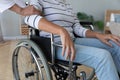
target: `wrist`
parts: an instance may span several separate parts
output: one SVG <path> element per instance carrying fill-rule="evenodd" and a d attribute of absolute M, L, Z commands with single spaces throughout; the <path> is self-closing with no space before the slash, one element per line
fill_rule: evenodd
<path fill-rule="evenodd" d="M 95 38 L 99 38 L 100 34 L 101 33 L 96 33 L 95 36 Z"/>
<path fill-rule="evenodd" d="M 24 8 L 19 7 L 15 9 L 17 10 L 15 12 L 19 14 L 24 16 Z"/>
<path fill-rule="evenodd" d="M 61 28 L 59 29 L 59 33 L 58 33 L 60 36 L 64 34 L 64 30 L 65 29 Z"/>
<path fill-rule="evenodd" d="M 23 8 L 20 7 L 16 4 L 11 7 L 9 9 L 17 13 L 18 14 L 23 15 Z"/>
<path fill-rule="evenodd" d="M 63 36 L 66 37 L 64 36 L 69 35 L 66 29 L 62 28 L 61 27 L 59 34 L 61 35 L 59 36 Z"/>
<path fill-rule="evenodd" d="M 20 8 L 19 10 L 19 14 L 24 16 L 24 8 Z"/>

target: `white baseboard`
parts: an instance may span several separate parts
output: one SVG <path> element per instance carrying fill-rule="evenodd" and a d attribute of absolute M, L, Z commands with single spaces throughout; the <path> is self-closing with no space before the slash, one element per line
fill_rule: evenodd
<path fill-rule="evenodd" d="M 27 36 L 3 36 L 3 39 L 6 40 L 14 40 L 23 39 L 27 39 L 29 37 Z"/>

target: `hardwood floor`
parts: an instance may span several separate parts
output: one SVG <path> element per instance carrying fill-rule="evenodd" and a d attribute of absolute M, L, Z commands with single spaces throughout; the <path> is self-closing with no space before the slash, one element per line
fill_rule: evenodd
<path fill-rule="evenodd" d="M 19 40 L 15 40 L 11 41 L 8 41 L 0 42 L 0 80 L 13 80 L 12 66 L 11 63 L 12 65 L 12 54 L 16 44 L 18 41 Z M 81 66 L 79 69 L 79 71 L 84 70 L 88 73 L 89 73 L 91 69 L 84 66 Z"/>
<path fill-rule="evenodd" d="M 6 42 L 1 42 L 0 45 L 0 80 L 13 80 L 12 69 L 12 64 L 11 66 L 12 62 L 12 52 L 17 41 L 4 41 Z"/>

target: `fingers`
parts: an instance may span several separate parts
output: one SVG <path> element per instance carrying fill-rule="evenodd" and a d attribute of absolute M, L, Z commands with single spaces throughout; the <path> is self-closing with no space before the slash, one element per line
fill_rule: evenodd
<path fill-rule="evenodd" d="M 62 48 L 62 56 L 64 56 L 65 55 L 67 60 L 69 58 L 70 60 L 74 60 L 75 57 L 75 48 L 74 47 L 73 41 L 71 40 L 71 38 L 69 34 L 66 30 L 63 30 L 63 33 L 61 33 L 61 42 L 62 42 L 63 48 Z M 65 54 L 66 54 L 66 55 Z"/>
<path fill-rule="evenodd" d="M 120 46 L 120 42 L 117 41 L 119 40 L 112 38 L 111 39 L 112 41 L 116 43 L 116 44 Z"/>
<path fill-rule="evenodd" d="M 111 40 L 115 42 L 116 44 L 120 46 L 120 37 L 116 36 L 113 36 L 113 38 Z"/>
<path fill-rule="evenodd" d="M 108 35 L 106 39 L 104 40 L 103 41 L 103 42 L 111 47 L 112 47 L 112 44 L 108 41 L 110 40 L 114 42 L 118 45 L 120 46 L 120 37 L 113 35 Z"/>
<path fill-rule="evenodd" d="M 65 58 L 66 60 L 69 59 L 72 61 L 75 59 L 75 49 L 73 44 L 69 43 L 69 44 L 68 46 L 66 42 L 66 46 L 65 43 L 62 48 L 62 56 L 66 56 Z M 65 54 L 66 54 L 67 55 L 65 55 Z"/>
<path fill-rule="evenodd" d="M 37 14 L 43 16 L 42 12 L 36 7 L 35 7 L 32 5 L 30 5 L 31 7 L 32 14 Z"/>
<path fill-rule="evenodd" d="M 68 47 L 66 50 L 66 60 L 71 58 L 71 51 Z"/>
<path fill-rule="evenodd" d="M 114 42 L 118 45 L 120 46 L 120 38 L 118 36 L 114 35 L 111 35 L 107 38 L 110 40 Z"/>
<path fill-rule="evenodd" d="M 112 44 L 110 43 L 106 40 L 105 42 L 104 40 L 104 43 L 111 47 L 112 47 Z"/>
<path fill-rule="evenodd" d="M 72 61 L 75 59 L 75 49 L 73 45 L 66 48 L 63 48 L 62 55 L 64 56 L 66 52 L 66 60 L 69 59 Z"/>
<path fill-rule="evenodd" d="M 30 5 L 25 8 L 24 9 L 24 16 L 29 15 L 27 16 L 36 14 L 38 15 L 41 15 L 41 11 L 37 9 L 32 5 Z"/>

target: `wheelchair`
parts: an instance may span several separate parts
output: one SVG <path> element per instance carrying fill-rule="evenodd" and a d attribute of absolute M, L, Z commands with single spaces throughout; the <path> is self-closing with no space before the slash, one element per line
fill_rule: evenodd
<path fill-rule="evenodd" d="M 84 71 L 77 72 L 78 66 L 82 66 L 80 65 L 82 64 L 74 63 L 71 61 L 70 60 L 66 61 L 55 59 L 55 47 L 61 47 L 61 45 L 57 44 L 54 43 L 53 34 L 51 34 L 51 38 L 40 37 L 39 35 L 39 31 L 31 27 L 29 27 L 30 31 L 29 39 L 25 40 L 20 40 L 17 44 L 13 52 L 12 59 L 12 63 L 13 75 L 15 80 L 94 80 L 95 72 L 93 68 L 89 75 L 90 76 L 86 76 L 86 72 Z"/>

